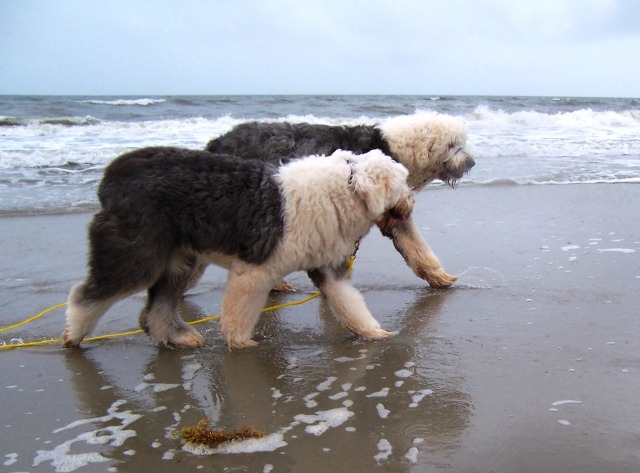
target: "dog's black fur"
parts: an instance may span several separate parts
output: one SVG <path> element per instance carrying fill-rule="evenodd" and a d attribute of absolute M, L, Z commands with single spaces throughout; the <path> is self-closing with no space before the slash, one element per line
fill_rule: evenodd
<path fill-rule="evenodd" d="M 282 198 L 273 177 L 277 169 L 273 166 L 258 160 L 240 160 L 203 151 L 158 147 L 140 149 L 120 156 L 107 167 L 98 191 L 102 208 L 90 225 L 90 274 L 87 286 L 88 297 L 99 296 L 90 292 L 99 290 L 101 298 L 111 296 L 125 288 L 139 286 L 165 272 L 177 252 L 182 252 L 185 266 L 193 264 L 196 253 L 215 252 L 236 255 L 246 262 L 259 264 L 267 259 L 283 235 Z M 255 202 L 256 196 L 260 197 L 260 205 Z M 151 259 L 148 254 L 151 250 L 155 252 Z"/>
<path fill-rule="evenodd" d="M 339 149 L 351 151 L 358 155 L 377 149 L 398 161 L 391 152 L 388 144 L 377 127 L 364 125 L 352 126 L 336 126 L 302 123 L 297 124 L 287 123 L 272 123 L 246 122 L 238 125 L 226 134 L 212 140 L 207 145 L 205 149 L 210 152 L 228 154 L 243 158 L 251 158 L 259 155 L 262 160 L 276 164 L 285 163 L 293 159 L 310 155 L 330 155 Z"/>
<path fill-rule="evenodd" d="M 102 207 L 92 220 L 89 231 L 89 273 L 85 281 L 71 288 L 67 305 L 67 321 L 62 336 L 64 347 L 75 347 L 94 329 L 100 317 L 117 301 L 140 290 L 147 290 L 147 301 L 139 316 L 140 327 L 154 340 L 178 346 L 203 346 L 204 338 L 178 316 L 178 306 L 181 296 L 210 262 L 227 267 L 231 273 L 223 302 L 222 330 L 230 347 L 254 346 L 250 335 L 269 290 L 278 279 L 294 269 L 308 269 L 340 320 L 365 340 L 389 337 L 372 316 L 357 291 L 338 276 L 337 271 L 346 271 L 347 256 L 357 238 L 365 233 L 386 211 L 395 214 L 401 222 L 410 216 L 413 200 L 406 182 L 407 170 L 380 152 L 361 157 L 345 151 L 334 157 L 335 166 L 326 166 L 326 158 L 314 157 L 281 168 L 257 159 L 244 159 L 203 151 L 164 147 L 137 149 L 116 158 L 106 169 L 98 193 Z M 315 227 L 308 228 L 301 219 L 313 214 L 317 206 L 336 217 L 335 228 L 321 238 L 314 238 Z M 299 179 L 300 174 L 314 176 L 317 169 L 321 180 L 311 187 Z M 337 177 L 345 181 L 330 181 L 335 191 L 331 193 L 321 184 Z M 342 202 L 354 212 L 338 215 Z M 308 193 L 310 197 L 302 206 L 298 200 Z M 382 179 L 377 185 L 371 176 Z M 357 218 L 352 227 L 349 217 Z"/>

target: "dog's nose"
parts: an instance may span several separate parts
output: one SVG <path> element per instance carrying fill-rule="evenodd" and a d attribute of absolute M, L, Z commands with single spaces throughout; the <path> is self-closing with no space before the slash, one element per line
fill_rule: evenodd
<path fill-rule="evenodd" d="M 467 169 L 471 169 L 475 165 L 475 161 L 469 156 L 467 156 L 465 160 L 465 165 Z"/>

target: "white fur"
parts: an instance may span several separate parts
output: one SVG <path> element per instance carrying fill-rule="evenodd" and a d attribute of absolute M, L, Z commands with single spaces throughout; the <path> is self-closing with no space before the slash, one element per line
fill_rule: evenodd
<path fill-rule="evenodd" d="M 284 212 L 285 234 L 281 249 L 285 255 L 285 260 L 295 261 L 296 266 L 291 270 L 308 269 L 333 264 L 338 264 L 352 251 L 354 242 L 370 230 L 371 226 L 388 209 L 395 205 L 407 188 L 406 184 L 407 170 L 376 149 L 363 155 L 358 155 L 345 151 L 338 151 L 329 157 L 321 156 L 294 161 L 279 169 L 278 176 L 286 205 Z M 352 172 L 351 185 L 347 185 Z"/>
<path fill-rule="evenodd" d="M 434 113 L 418 113 L 413 115 L 402 115 L 385 120 L 379 127 L 388 143 L 391 151 L 409 171 L 408 185 L 412 188 L 420 191 L 426 184 L 437 178 L 449 181 L 443 173 L 444 169 L 458 169 L 463 167 L 467 153 L 456 153 L 458 149 L 466 145 L 466 130 L 462 122 L 451 116 Z"/>
<path fill-rule="evenodd" d="M 78 291 L 81 285 L 76 285 L 71 289 L 67 303 L 66 318 L 66 323 L 62 337 L 65 340 L 81 340 L 86 336 L 93 331 L 101 316 L 116 302 L 122 297 L 116 297 L 89 304 L 83 303 L 78 303 Z"/>
<path fill-rule="evenodd" d="M 390 336 L 389 332 L 382 330 L 367 308 L 361 295 L 348 281 L 338 278 L 331 269 L 344 263 L 353 250 L 355 242 L 370 230 L 374 222 L 404 199 L 410 199 L 410 192 L 406 183 L 407 169 L 379 151 L 375 150 L 360 156 L 344 151 L 338 151 L 329 157 L 312 157 L 294 161 L 280 168 L 277 175 L 285 203 L 284 215 L 285 227 L 284 237 L 272 256 L 263 265 L 252 265 L 236 260 L 231 265 L 228 283 L 223 302 L 221 328 L 227 342 L 231 347 L 244 347 L 256 344 L 250 338 L 261 309 L 273 284 L 292 271 L 316 269 L 324 270 L 327 279 L 321 289 L 336 317 L 341 323 L 364 339 L 376 339 Z"/>

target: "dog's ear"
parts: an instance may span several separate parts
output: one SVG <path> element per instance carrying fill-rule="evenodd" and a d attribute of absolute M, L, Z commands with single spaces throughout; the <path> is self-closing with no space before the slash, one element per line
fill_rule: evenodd
<path fill-rule="evenodd" d="M 386 202 L 387 198 L 384 183 L 379 183 L 366 172 L 362 169 L 356 169 L 352 181 L 354 191 L 364 202 L 370 217 L 374 220 L 380 217 L 386 211 Z"/>
<path fill-rule="evenodd" d="M 408 189 L 406 182 L 408 175 L 407 169 L 399 163 L 394 162 L 391 158 L 385 155 L 378 149 L 352 158 L 353 166 L 352 184 L 355 192 L 363 201 L 367 208 L 369 216 L 372 220 L 376 220 L 386 211 L 397 204 L 400 193 Z"/>

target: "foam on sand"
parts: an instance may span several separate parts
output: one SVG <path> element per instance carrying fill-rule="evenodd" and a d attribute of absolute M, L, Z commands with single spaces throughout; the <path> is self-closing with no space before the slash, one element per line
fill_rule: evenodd
<path fill-rule="evenodd" d="M 98 452 L 71 453 L 72 448 L 77 451 L 76 443 L 92 446 L 99 445 L 108 445 L 112 447 L 122 446 L 127 439 L 137 436 L 136 430 L 125 428 L 144 416 L 135 414 L 130 411 L 118 411 L 119 407 L 127 402 L 123 400 L 118 400 L 112 404 L 107 411 L 107 415 L 101 417 L 81 420 L 73 422 L 64 427 L 54 430 L 54 434 L 89 424 L 102 424 L 116 420 L 120 420 L 120 425 L 107 425 L 88 432 L 84 432 L 71 439 L 64 442 L 50 450 L 38 450 L 32 466 L 38 466 L 43 462 L 50 461 L 56 472 L 71 472 L 93 463 L 101 463 L 111 460 Z"/>
<path fill-rule="evenodd" d="M 196 455 L 227 454 L 252 453 L 261 452 L 271 452 L 288 445 L 284 438 L 282 433 L 274 433 L 261 438 L 236 441 L 221 445 L 215 448 L 211 448 L 206 446 L 189 443 L 182 446 L 183 450 Z"/>
<path fill-rule="evenodd" d="M 297 415 L 293 418 L 300 423 L 310 424 L 305 429 L 306 432 L 317 436 L 321 435 L 326 432 L 329 428 L 334 428 L 343 424 L 355 414 L 344 407 L 329 410 L 316 412 L 315 415 Z"/>

